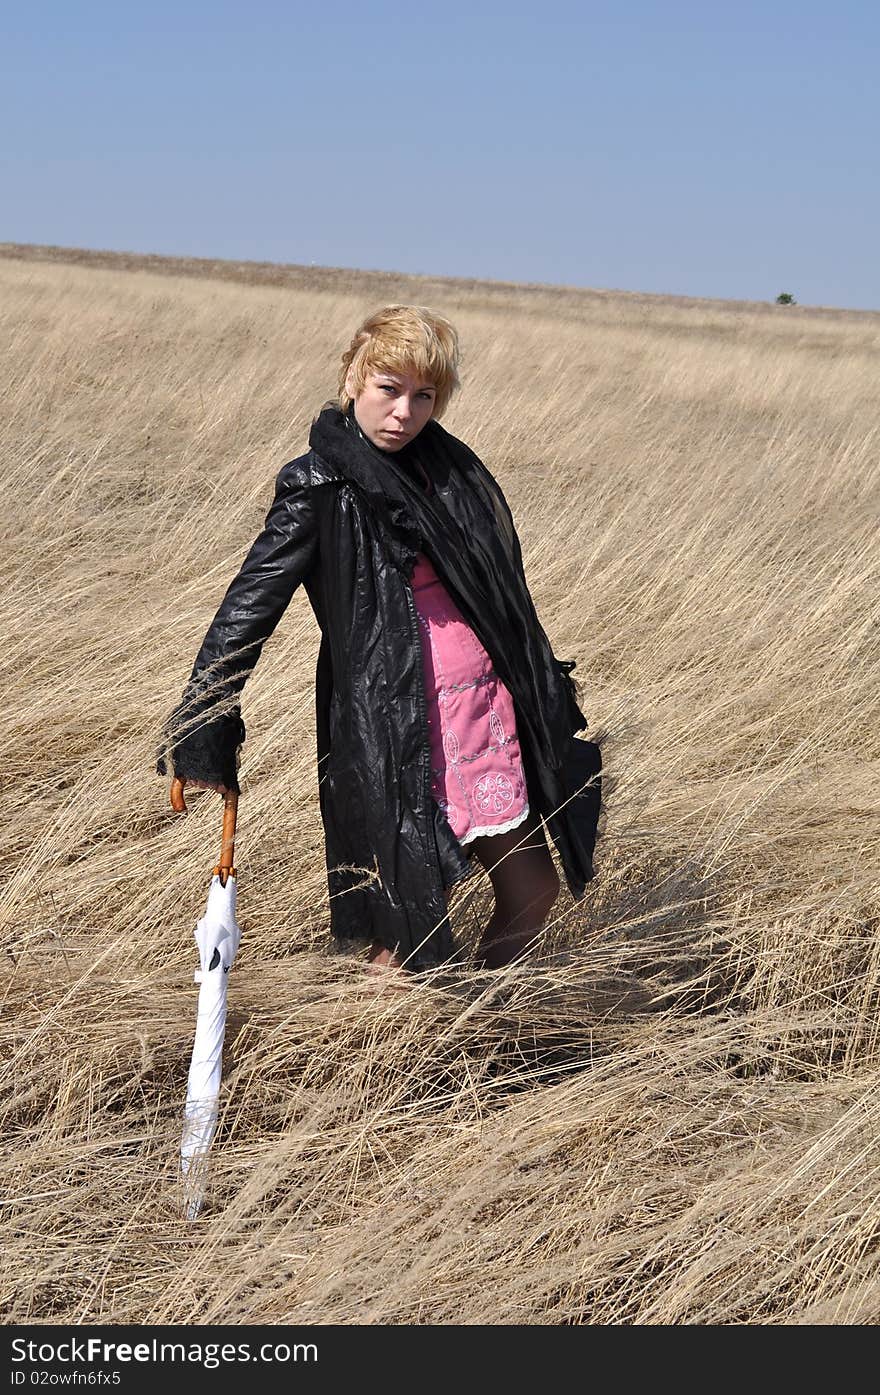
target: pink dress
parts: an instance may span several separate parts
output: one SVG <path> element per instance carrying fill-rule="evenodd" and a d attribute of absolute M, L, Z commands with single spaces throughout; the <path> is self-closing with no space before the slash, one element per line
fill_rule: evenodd
<path fill-rule="evenodd" d="M 493 670 L 491 659 L 447 591 L 428 556 L 419 553 L 411 581 L 421 632 L 424 682 L 431 750 L 432 794 L 459 842 L 465 845 L 479 836 L 500 833 L 514 828 L 526 818 L 529 808 L 512 696 Z"/>

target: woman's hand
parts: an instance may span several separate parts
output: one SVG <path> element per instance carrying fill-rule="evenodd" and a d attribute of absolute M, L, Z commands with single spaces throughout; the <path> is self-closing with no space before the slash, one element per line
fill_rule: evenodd
<path fill-rule="evenodd" d="M 192 789 L 214 790 L 224 798 L 229 791 L 224 784 L 213 784 L 199 780 L 182 777 L 175 777 L 171 782 L 170 797 L 171 804 L 175 812 L 188 813 L 184 797 L 184 786 L 188 785 Z"/>

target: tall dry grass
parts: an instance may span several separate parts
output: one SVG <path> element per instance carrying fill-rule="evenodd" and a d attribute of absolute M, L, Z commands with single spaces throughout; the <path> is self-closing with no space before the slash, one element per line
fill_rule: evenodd
<path fill-rule="evenodd" d="M 878 922 L 878 425 L 879 317 L 371 277 L 279 279 L 163 274 L 181 267 L 82 265 L 9 247 L 1 263 L 5 747 L 2 780 L 2 1312 L 16 1322 L 655 1323 L 872 1323 L 880 1310 L 880 1094 Z M 298 593 L 248 685 L 238 860 L 243 946 L 232 978 L 223 1122 L 215 1149 L 211 1208 L 194 1226 L 179 1219 L 176 1159 L 195 1006 L 193 930 L 219 840 L 220 802 L 193 796 L 190 818 L 175 820 L 151 763 L 156 736 L 225 587 L 261 523 L 279 466 L 304 450 L 310 418 L 333 389 L 337 356 L 360 315 L 391 299 L 426 300 L 461 326 L 465 388 L 445 421 L 483 455 L 506 489 L 519 526 L 530 585 L 557 655 L 577 658 L 586 711 L 604 746 L 608 810 L 597 879 L 580 905 L 563 892 L 537 958 L 505 973 L 426 976 L 410 994 L 370 992 L 354 959 L 332 953 L 314 760 L 313 676 L 319 635 L 304 593 Z M 460 890 L 452 914 L 460 938 L 473 944 L 491 902 L 483 884 Z"/>

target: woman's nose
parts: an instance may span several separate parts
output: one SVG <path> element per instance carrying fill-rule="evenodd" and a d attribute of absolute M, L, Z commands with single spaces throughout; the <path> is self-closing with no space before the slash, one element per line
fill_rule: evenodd
<path fill-rule="evenodd" d="M 395 405 L 395 409 L 394 413 L 397 418 L 403 421 L 408 420 L 411 415 L 411 404 L 408 398 L 404 397 L 399 397 Z"/>

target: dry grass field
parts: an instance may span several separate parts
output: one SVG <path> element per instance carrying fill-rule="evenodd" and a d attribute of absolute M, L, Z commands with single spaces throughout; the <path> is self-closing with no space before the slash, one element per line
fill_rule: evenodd
<path fill-rule="evenodd" d="M 0 1310 L 6 1323 L 687 1324 L 875 1323 L 880 1313 L 880 860 L 878 315 L 350 273 L 162 261 L 6 246 L 1 255 L 4 744 L 0 837 L 0 1109 Z M 313 681 L 319 634 L 304 591 L 298 592 L 247 687 L 237 863 L 243 944 L 231 978 L 223 1114 L 214 1154 L 210 1205 L 195 1224 L 180 1220 L 177 1151 L 196 1003 L 194 931 L 219 843 L 220 799 L 193 794 L 189 819 L 175 818 L 152 760 L 160 724 L 179 696 L 202 635 L 267 510 L 277 469 L 305 449 L 310 419 L 333 390 L 338 355 L 361 315 L 393 299 L 425 303 L 453 317 L 464 339 L 463 387 L 444 423 L 474 446 L 504 486 L 518 523 L 530 586 L 556 654 L 576 658 L 592 735 L 603 742 L 607 810 L 596 879 L 579 905 L 563 890 L 533 962 L 498 973 L 424 976 L 410 993 L 375 992 L 354 957 L 332 951 L 314 756 Z M 473 945 L 491 901 L 484 884 L 471 883 L 452 902 L 456 934 Z"/>

